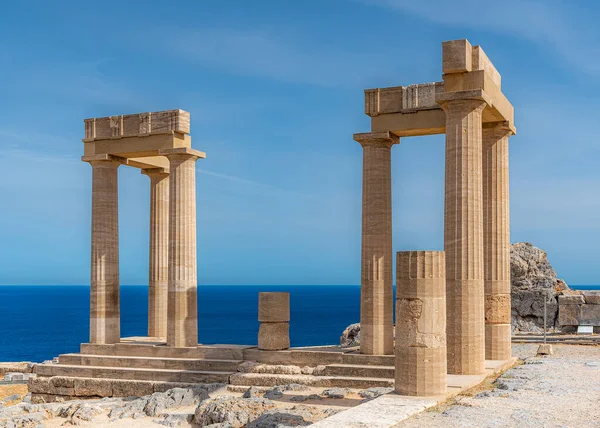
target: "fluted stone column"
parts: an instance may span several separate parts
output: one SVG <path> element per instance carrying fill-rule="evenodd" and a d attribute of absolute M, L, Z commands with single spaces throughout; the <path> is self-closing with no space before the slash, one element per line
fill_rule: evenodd
<path fill-rule="evenodd" d="M 169 194 L 169 236 L 168 257 L 169 263 L 168 286 L 168 302 L 167 345 L 174 347 L 194 347 L 198 345 L 197 292 L 196 216 L 195 163 L 198 158 L 202 157 L 203 153 L 189 148 L 163 149 L 159 153 L 166 156 L 170 163 Z"/>
<path fill-rule="evenodd" d="M 484 278 L 485 300 L 485 351 L 486 359 L 495 360 L 506 360 L 512 357 L 511 342 L 511 310 L 510 255 L 509 186 L 508 151 L 508 139 L 512 132 L 504 123 L 483 125 L 483 199 L 484 221 Z"/>
<path fill-rule="evenodd" d="M 446 262 L 447 306 L 447 344 L 448 372 L 452 374 L 480 374 L 484 372 L 485 352 L 483 257 L 482 145 L 482 113 L 486 104 L 484 101 L 471 99 L 445 100 L 441 105 L 446 113 L 446 157 L 445 190 L 444 241 Z"/>
<path fill-rule="evenodd" d="M 396 312 L 395 373 L 395 389 L 399 394 L 417 396 L 442 395 L 446 393 L 447 382 L 446 343 L 446 301 L 445 260 L 443 251 L 408 251 L 397 253 Z"/>
<path fill-rule="evenodd" d="M 149 283 L 148 306 L 148 336 L 166 338 L 167 334 L 168 271 L 168 247 L 169 241 L 168 237 L 169 229 L 169 174 L 161 168 L 141 170 L 150 178 L 150 233 L 149 256 Z"/>
<path fill-rule="evenodd" d="M 119 246 L 118 223 L 118 168 L 120 164 L 117 158 L 106 155 L 85 157 L 83 161 L 88 161 L 92 167 L 92 220 L 91 255 L 90 312 L 90 343 L 99 344 L 111 344 L 120 342 L 120 310 L 119 287 Z"/>
<path fill-rule="evenodd" d="M 392 211 L 391 188 L 391 147 L 399 142 L 399 138 L 390 132 L 373 132 L 354 135 L 354 139 L 363 146 L 363 195 L 362 218 L 361 291 L 361 311 L 360 315 L 361 331 L 360 353 L 372 355 L 393 355 L 393 301 L 392 278 Z"/>

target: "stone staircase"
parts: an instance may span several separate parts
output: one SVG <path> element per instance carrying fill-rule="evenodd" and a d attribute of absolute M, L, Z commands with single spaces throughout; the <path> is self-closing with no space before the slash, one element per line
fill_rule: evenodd
<path fill-rule="evenodd" d="M 81 396 L 83 390 L 87 396 L 144 395 L 163 390 L 168 387 L 187 386 L 204 383 L 225 383 L 240 389 L 252 386 L 270 387 L 284 384 L 295 383 L 318 387 L 341 387 L 358 389 L 393 386 L 394 380 L 393 356 L 372 356 L 360 355 L 357 351 L 301 348 L 284 351 L 260 351 L 251 346 L 243 347 L 219 345 L 179 349 L 135 343 L 127 344 L 123 343 L 109 346 L 82 344 L 81 353 L 61 354 L 57 362 L 40 364 L 35 367 L 37 378 L 30 382 L 31 393 L 43 396 L 44 401 L 51 401 L 54 395 L 68 399 Z M 261 372 L 240 371 L 240 365 L 245 361 L 259 361 L 262 366 Z"/>

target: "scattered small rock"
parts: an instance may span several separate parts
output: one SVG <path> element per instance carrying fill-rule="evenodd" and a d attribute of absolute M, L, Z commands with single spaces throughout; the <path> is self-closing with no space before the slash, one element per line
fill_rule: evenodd
<path fill-rule="evenodd" d="M 182 414 L 164 414 L 158 418 L 153 420 L 153 422 L 166 426 L 175 428 L 180 426 L 184 423 L 189 423 L 193 416 L 194 415 Z"/>
<path fill-rule="evenodd" d="M 322 392 L 322 396 L 329 398 L 341 399 L 345 398 L 348 393 L 350 392 L 349 389 L 345 388 L 330 388 L 332 389 L 327 389 Z"/>
<path fill-rule="evenodd" d="M 311 394 L 309 395 L 300 395 L 294 396 L 290 398 L 290 401 L 297 402 L 303 402 L 309 400 L 321 400 L 324 398 L 317 394 Z"/>
<path fill-rule="evenodd" d="M 243 398 L 247 398 L 260 397 L 263 393 L 262 391 L 257 388 L 253 386 L 252 386 L 245 391 L 242 397 Z"/>
<path fill-rule="evenodd" d="M 251 398 L 247 399 L 236 397 L 230 397 L 227 396 L 206 400 L 196 408 L 193 422 L 201 426 L 209 426 L 212 424 L 223 424 L 222 427 L 240 428 L 245 426 L 251 421 L 255 420 L 266 411 L 274 408 L 275 404 L 268 399 L 260 398 Z"/>
<path fill-rule="evenodd" d="M 366 401 L 371 400 L 380 396 L 391 392 L 395 389 L 392 388 L 380 387 L 375 387 L 364 390 L 363 390 L 358 393 L 360 397 L 364 398 Z"/>

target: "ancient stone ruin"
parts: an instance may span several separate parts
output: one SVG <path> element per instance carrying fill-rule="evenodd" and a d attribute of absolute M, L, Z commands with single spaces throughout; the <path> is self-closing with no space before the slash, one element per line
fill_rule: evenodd
<path fill-rule="evenodd" d="M 78 397 L 140 396 L 201 383 L 222 382 L 232 387 L 269 386 L 293 383 L 314 386 L 351 388 L 392 387 L 396 378 L 396 391 L 408 395 L 443 395 L 451 375 L 482 375 L 510 360 L 510 284 L 508 166 L 508 137 L 515 133 L 513 109 L 502 92 L 500 75 L 479 46 L 472 47 L 465 39 L 442 43 L 442 82 L 365 90 L 365 113 L 371 117 L 371 132 L 353 135 L 364 148 L 361 295 L 361 346 L 289 348 L 290 295 L 286 293 L 260 293 L 258 312 L 260 329 L 256 345 L 198 344 L 196 238 L 195 162 L 206 155 L 191 147 L 189 112 L 174 110 L 90 119 L 85 120 L 84 160 L 92 165 L 92 236 L 90 341 L 81 345 L 79 353 L 59 355 L 58 362 L 39 365 L 29 385 L 35 401 L 63 400 Z M 397 336 L 393 337 L 391 161 L 391 147 L 405 137 L 446 133 L 446 154 L 444 251 L 398 253 Z M 151 179 L 148 337 L 122 338 L 120 333 L 118 233 L 118 168 L 122 165 L 136 167 Z"/>

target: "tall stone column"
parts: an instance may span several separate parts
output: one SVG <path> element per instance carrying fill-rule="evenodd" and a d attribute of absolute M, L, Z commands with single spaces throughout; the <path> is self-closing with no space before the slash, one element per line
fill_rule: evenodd
<path fill-rule="evenodd" d="M 196 216 L 195 165 L 196 160 L 205 154 L 189 148 L 162 149 L 159 154 L 164 155 L 169 159 L 170 165 L 169 192 L 169 233 L 168 258 L 169 262 L 168 285 L 168 298 L 167 345 L 174 347 L 194 347 L 198 345 L 197 292 Z"/>
<path fill-rule="evenodd" d="M 373 132 L 371 133 L 354 134 L 354 140 L 360 143 L 363 148 L 363 185 L 362 230 L 361 279 L 361 311 L 360 315 L 361 331 L 360 353 L 372 355 L 390 355 L 394 353 L 393 338 L 392 240 L 391 162 L 391 147 L 399 142 L 399 138 L 390 132 Z"/>
<path fill-rule="evenodd" d="M 107 155 L 85 157 L 81 158 L 92 165 L 92 214 L 91 259 L 90 307 L 90 343 L 99 344 L 108 344 L 119 343 L 120 339 L 119 262 L 118 207 L 118 168 L 120 164 L 117 158 Z"/>
<path fill-rule="evenodd" d="M 511 340 L 511 300 L 510 269 L 510 241 L 509 196 L 508 139 L 512 132 L 504 123 L 483 125 L 483 200 L 484 222 L 484 278 L 485 300 L 485 351 L 486 359 L 495 360 L 506 360 L 512 357 Z"/>
<path fill-rule="evenodd" d="M 169 174 L 162 168 L 141 170 L 150 178 L 150 233 L 149 256 L 149 283 L 148 306 L 148 336 L 166 338 L 167 334 L 168 273 L 168 247 L 169 241 L 168 237 L 169 229 Z"/>
<path fill-rule="evenodd" d="M 447 346 L 448 372 L 452 374 L 480 374 L 484 372 L 485 352 L 483 257 L 482 145 L 482 113 L 486 104 L 484 101 L 472 99 L 449 99 L 441 103 L 446 115 L 446 157 L 445 190 L 444 241 L 446 262 L 447 310 Z"/>
<path fill-rule="evenodd" d="M 395 389 L 399 394 L 417 396 L 442 395 L 446 393 L 447 383 L 446 344 L 446 303 L 445 260 L 443 251 L 409 251 L 397 253 L 397 272 L 396 293 L 397 297 L 396 316 L 395 373 Z"/>

